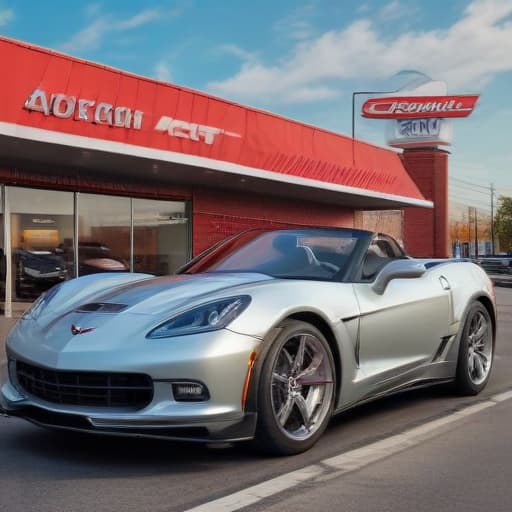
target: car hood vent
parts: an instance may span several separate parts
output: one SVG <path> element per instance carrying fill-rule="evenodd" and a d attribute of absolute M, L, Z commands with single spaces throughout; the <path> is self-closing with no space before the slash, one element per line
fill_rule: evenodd
<path fill-rule="evenodd" d="M 93 312 L 100 313 L 117 313 L 123 310 L 129 306 L 125 304 L 99 302 L 97 303 L 91 303 L 80 306 L 73 311 L 83 313 L 89 313 Z"/>

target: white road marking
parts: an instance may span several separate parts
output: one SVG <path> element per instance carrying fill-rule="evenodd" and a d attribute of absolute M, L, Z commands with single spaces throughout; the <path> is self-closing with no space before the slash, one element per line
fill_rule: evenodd
<path fill-rule="evenodd" d="M 262 483 L 245 489 L 241 491 L 199 506 L 189 510 L 188 512 L 226 512 L 238 510 L 245 507 L 258 502 L 264 498 L 274 495 L 293 487 L 304 481 L 312 479 L 324 472 L 324 468 L 319 465 L 310 465 L 296 471 L 290 472 Z"/>
<path fill-rule="evenodd" d="M 479 412 L 489 407 L 496 405 L 495 401 L 491 399 L 487 401 L 475 404 L 476 405 L 469 406 L 461 410 L 454 413 L 455 415 L 465 417 Z"/>
<path fill-rule="evenodd" d="M 491 399 L 497 402 L 501 402 L 512 398 L 512 390 L 505 392 L 492 396 Z"/>
<path fill-rule="evenodd" d="M 322 481 L 334 478 L 346 473 L 354 471 L 404 450 L 417 445 L 434 436 L 444 427 L 461 420 L 504 401 L 512 398 L 512 390 L 489 397 L 486 401 L 464 408 L 451 414 L 429 422 L 396 435 L 377 441 L 366 446 L 325 459 L 320 462 L 266 481 L 221 498 L 202 504 L 185 512 L 233 512 L 259 502 L 263 499 L 277 494 L 294 487 L 305 481 Z"/>

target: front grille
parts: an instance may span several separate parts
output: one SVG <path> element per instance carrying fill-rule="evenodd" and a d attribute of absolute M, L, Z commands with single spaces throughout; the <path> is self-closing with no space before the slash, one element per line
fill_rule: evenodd
<path fill-rule="evenodd" d="M 17 360 L 16 365 L 16 377 L 20 386 L 28 393 L 49 402 L 66 405 L 96 406 L 103 407 L 121 407 L 135 410 L 143 408 L 151 402 L 153 395 L 153 386 L 151 378 L 144 374 L 70 371 L 54 370 L 39 367 Z"/>

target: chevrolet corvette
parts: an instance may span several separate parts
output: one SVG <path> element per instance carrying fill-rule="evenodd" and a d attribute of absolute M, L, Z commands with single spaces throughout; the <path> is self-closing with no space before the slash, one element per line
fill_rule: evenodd
<path fill-rule="evenodd" d="M 448 383 L 461 395 L 476 395 L 489 380 L 495 347 L 496 307 L 493 285 L 482 268 L 469 261 L 450 259 L 415 259 L 408 257 L 394 239 L 382 234 L 348 228 L 303 228 L 299 229 L 260 229 L 245 231 L 213 246 L 185 265 L 173 276 L 158 277 L 128 272 L 89 275 L 58 284 L 36 300 L 11 331 L 6 342 L 8 378 L 0 390 L 0 411 L 46 427 L 112 435 L 141 436 L 212 443 L 250 440 L 264 451 L 280 454 L 294 454 L 308 449 L 318 440 L 333 415 L 382 396 L 434 383 Z"/>

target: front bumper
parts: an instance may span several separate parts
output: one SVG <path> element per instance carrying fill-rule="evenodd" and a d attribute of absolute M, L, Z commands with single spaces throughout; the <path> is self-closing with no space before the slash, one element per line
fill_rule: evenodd
<path fill-rule="evenodd" d="M 256 426 L 257 414 L 250 412 L 245 413 L 238 419 L 210 418 L 206 421 L 199 421 L 195 419 L 174 421 L 160 418 L 153 420 L 134 418 L 96 418 L 87 414 L 58 412 L 41 406 L 17 404 L 14 408 L 0 393 L 0 413 L 9 416 L 22 418 L 42 427 L 75 431 L 96 434 L 138 437 L 157 438 L 161 439 L 212 443 L 219 442 L 235 442 L 253 439 Z"/>
<path fill-rule="evenodd" d="M 241 399 L 247 373 L 247 363 L 249 355 L 260 346 L 260 340 L 224 330 L 208 336 L 200 335 L 191 337 L 174 356 L 166 349 L 167 360 L 163 365 L 162 354 L 163 342 L 149 344 L 144 356 L 132 357 L 125 353 L 122 362 L 113 365 L 114 357 L 97 360 L 94 370 L 90 365 L 86 371 L 99 371 L 108 368 L 112 371 L 140 371 L 150 376 L 153 383 L 153 397 L 150 403 L 140 410 L 130 410 L 120 407 L 106 407 L 64 404 L 46 401 L 29 393 L 17 380 L 14 360 L 18 360 L 52 369 L 64 370 L 63 365 L 41 364 L 38 360 L 21 356 L 12 344 L 8 345 L 9 368 L 8 377 L 0 390 L 0 413 L 22 418 L 41 426 L 92 433 L 206 442 L 231 442 L 251 439 L 254 435 L 256 426 L 256 412 L 243 410 Z M 174 380 L 196 380 L 205 384 L 209 391 L 210 399 L 198 402 L 175 401 L 171 386 Z M 76 353 L 73 364 L 66 364 L 67 368 L 83 367 L 88 358 Z"/>

